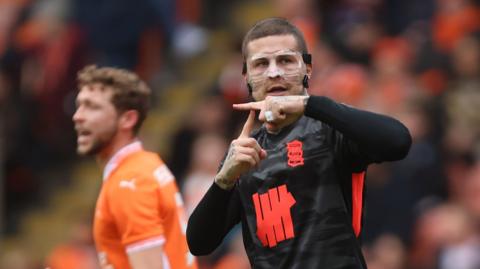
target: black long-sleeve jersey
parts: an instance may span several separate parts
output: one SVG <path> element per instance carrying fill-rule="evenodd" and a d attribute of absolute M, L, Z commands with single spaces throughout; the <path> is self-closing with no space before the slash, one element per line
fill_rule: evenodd
<path fill-rule="evenodd" d="M 267 156 L 257 168 L 241 176 L 232 190 L 226 191 L 213 184 L 190 217 L 187 229 L 187 238 L 191 252 L 196 255 L 207 255 L 220 244 L 226 234 L 236 223 L 241 222 L 245 248 L 253 268 L 343 268 L 366 268 L 358 238 L 361 232 L 365 172 L 368 164 L 375 162 L 390 161 L 401 159 L 407 154 L 411 143 L 411 137 L 404 125 L 392 118 L 339 104 L 325 97 L 311 96 L 307 103 L 305 113 L 297 122 L 283 129 L 277 134 L 271 134 L 263 127 L 252 135 L 267 152 Z"/>

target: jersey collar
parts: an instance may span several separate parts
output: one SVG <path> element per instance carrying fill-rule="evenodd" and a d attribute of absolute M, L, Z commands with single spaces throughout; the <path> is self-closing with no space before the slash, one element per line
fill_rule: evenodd
<path fill-rule="evenodd" d="M 138 140 L 126 145 L 116 152 L 111 158 L 106 165 L 103 172 L 103 181 L 107 180 L 110 175 L 117 167 L 123 159 L 129 155 L 135 152 L 139 151 L 143 149 L 143 144 Z"/>

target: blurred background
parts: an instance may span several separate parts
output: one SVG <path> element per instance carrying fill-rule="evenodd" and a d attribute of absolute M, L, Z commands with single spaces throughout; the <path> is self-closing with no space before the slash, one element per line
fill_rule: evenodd
<path fill-rule="evenodd" d="M 91 158 L 80 158 L 75 155 L 75 137 L 71 120 L 74 109 L 76 72 L 86 64 L 106 65 L 133 69 L 154 89 L 154 107 L 144 125 L 141 135 L 147 148 L 159 153 L 174 173 L 183 193 L 188 213 L 193 209 L 210 185 L 229 142 L 236 134 L 247 115 L 232 111 L 231 104 L 246 101 L 249 97 L 241 74 L 242 62 L 240 51 L 242 37 L 255 21 L 270 16 L 290 18 L 304 33 L 313 57 L 314 72 L 309 91 L 313 95 L 325 95 L 357 107 L 394 116 L 408 127 L 413 137 L 413 145 L 407 158 L 399 162 L 370 166 L 367 179 L 366 214 L 363 239 L 365 256 L 370 269 L 480 269 L 480 1 L 466 0 L 243 0 L 0 0 L 0 269 L 98 269 L 91 236 L 91 217 L 101 181 L 101 172 Z M 200 259 L 201 268 L 249 268 L 238 229 L 235 229 L 216 252 Z"/>

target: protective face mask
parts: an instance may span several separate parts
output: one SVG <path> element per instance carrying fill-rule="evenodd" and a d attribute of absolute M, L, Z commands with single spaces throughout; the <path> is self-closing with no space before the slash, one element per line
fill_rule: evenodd
<path fill-rule="evenodd" d="M 254 87 L 264 82 L 269 78 L 282 77 L 289 83 L 296 83 L 301 82 L 305 73 L 305 66 L 301 55 L 299 52 L 288 50 L 284 50 L 271 53 L 260 53 L 252 55 L 247 61 L 247 66 L 248 82 Z"/>

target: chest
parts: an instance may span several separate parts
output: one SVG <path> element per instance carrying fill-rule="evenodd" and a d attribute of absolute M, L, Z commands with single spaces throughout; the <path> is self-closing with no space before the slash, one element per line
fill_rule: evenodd
<path fill-rule="evenodd" d="M 258 230 L 258 221 L 275 219 L 276 216 L 288 216 L 288 220 L 292 222 L 292 227 L 306 222 L 315 223 L 319 218 L 344 207 L 343 196 L 338 169 L 333 148 L 329 143 L 328 136 L 320 132 L 299 132 L 292 132 L 286 137 L 276 141 L 266 138 L 257 139 L 259 143 L 267 152 L 267 158 L 262 161 L 259 167 L 242 176 L 239 180 L 238 190 L 244 212 L 252 231 Z M 278 219 L 278 224 L 286 221 L 283 217 Z"/>
<path fill-rule="evenodd" d="M 318 184 L 329 180 L 329 174 L 333 173 L 334 161 L 332 147 L 328 144 L 326 135 L 319 132 L 306 133 L 297 131 L 281 139 L 272 139 L 268 136 L 259 138 L 258 141 L 261 147 L 266 150 L 267 156 L 256 169 L 252 170 L 246 175 L 241 177 L 240 182 L 241 187 L 248 192 L 265 192 L 274 187 L 286 184 L 291 188 L 310 188 L 313 183 Z"/>

